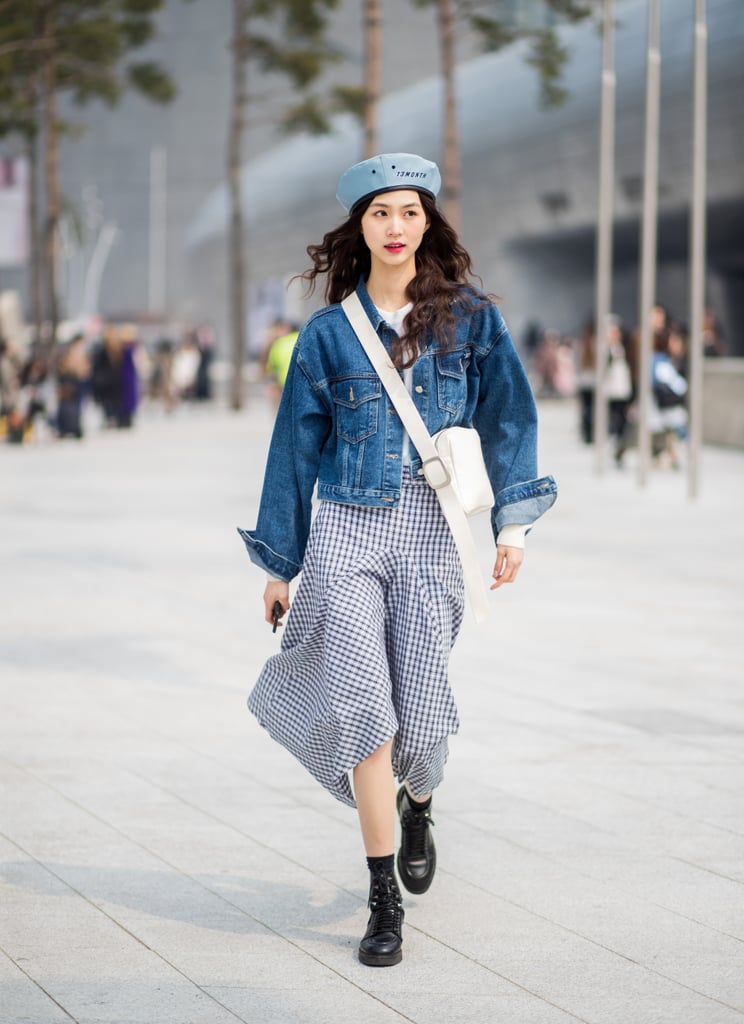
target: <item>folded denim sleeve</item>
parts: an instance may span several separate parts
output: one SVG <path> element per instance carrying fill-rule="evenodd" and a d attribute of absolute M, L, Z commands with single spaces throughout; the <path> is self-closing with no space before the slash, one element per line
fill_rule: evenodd
<path fill-rule="evenodd" d="M 526 525 L 528 532 L 533 523 L 552 507 L 557 497 L 557 486 L 553 476 L 546 476 L 533 480 L 525 481 L 504 489 L 496 495 L 495 504 L 492 510 L 492 525 L 495 538 L 502 543 L 501 534 L 504 529 L 512 524 Z"/>
<path fill-rule="evenodd" d="M 482 351 L 479 360 L 479 396 L 473 423 L 481 437 L 485 461 L 495 498 L 491 521 L 494 537 L 508 524 L 521 524 L 528 527 L 551 507 L 557 496 L 557 486 L 552 476 L 538 477 L 537 456 L 537 409 L 530 384 L 498 307 L 491 305 L 483 311 L 477 346 Z"/>
<path fill-rule="evenodd" d="M 251 561 L 266 572 L 267 576 L 274 580 L 288 582 L 301 571 L 301 564 L 292 561 L 270 547 L 257 537 L 257 532 L 238 528 L 238 532 L 245 545 Z"/>
<path fill-rule="evenodd" d="M 310 529 L 313 496 L 321 454 L 331 426 L 330 413 L 321 395 L 303 368 L 301 356 L 302 335 L 295 346 L 277 415 L 268 455 L 256 527 L 252 530 L 238 530 L 254 563 L 275 578 L 288 582 L 296 576 L 301 570 Z"/>

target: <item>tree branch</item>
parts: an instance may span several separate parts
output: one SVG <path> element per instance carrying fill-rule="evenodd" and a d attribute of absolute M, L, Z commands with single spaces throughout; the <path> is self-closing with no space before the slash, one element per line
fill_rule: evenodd
<path fill-rule="evenodd" d="M 47 39 L 30 39 L 26 40 L 18 40 L 14 42 L 0 45 L 0 57 L 12 54 L 18 52 L 25 52 L 49 50 L 53 47 L 55 41 Z"/>

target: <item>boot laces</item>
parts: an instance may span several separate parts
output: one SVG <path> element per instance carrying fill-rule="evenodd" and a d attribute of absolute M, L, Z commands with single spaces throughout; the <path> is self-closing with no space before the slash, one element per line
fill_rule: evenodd
<path fill-rule="evenodd" d="M 371 912 L 368 932 L 373 933 L 379 933 L 389 931 L 396 933 L 400 931 L 402 920 L 402 898 L 394 877 L 383 869 L 378 871 L 373 875 L 368 905 Z"/>
<path fill-rule="evenodd" d="M 405 809 L 402 815 L 402 842 L 404 858 L 408 860 L 422 860 L 427 857 L 426 844 L 429 825 L 435 825 L 429 809 L 422 811 L 415 811 L 411 809 Z"/>

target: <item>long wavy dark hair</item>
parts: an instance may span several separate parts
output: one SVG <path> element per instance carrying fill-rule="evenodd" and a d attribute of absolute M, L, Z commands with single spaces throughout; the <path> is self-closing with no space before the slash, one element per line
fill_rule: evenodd
<path fill-rule="evenodd" d="M 451 348 L 455 341 L 456 313 L 466 313 L 485 305 L 488 300 L 472 285 L 473 273 L 470 255 L 461 244 L 455 231 L 437 207 L 433 198 L 420 192 L 421 202 L 429 224 L 416 253 L 416 275 L 407 287 L 407 298 L 413 305 L 406 319 L 406 332 L 394 342 L 391 354 L 395 365 L 402 368 L 412 365 L 425 346 L 427 335 L 431 332 L 444 349 Z M 313 266 L 299 277 L 308 282 L 308 293 L 313 294 L 319 275 L 326 274 L 325 298 L 328 303 L 339 302 L 355 290 L 360 277 L 368 278 L 371 267 L 370 251 L 362 235 L 361 220 L 372 200 L 371 195 L 368 201 L 359 205 L 340 226 L 325 234 L 322 243 L 306 247 Z"/>

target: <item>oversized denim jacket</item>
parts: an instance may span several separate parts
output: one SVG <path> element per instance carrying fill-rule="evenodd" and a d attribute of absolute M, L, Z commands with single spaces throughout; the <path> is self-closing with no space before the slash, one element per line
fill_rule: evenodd
<path fill-rule="evenodd" d="M 274 577 L 288 581 L 300 573 L 310 528 L 314 487 L 320 500 L 363 506 L 397 507 L 401 493 L 404 430 L 401 422 L 339 303 L 318 310 L 303 326 L 295 346 L 271 440 L 256 530 L 239 530 L 252 560 Z M 412 397 L 430 433 L 455 425 L 473 426 L 479 431 L 488 472 L 496 498 L 490 515 L 495 539 L 505 524 L 531 524 L 554 504 L 557 488 L 552 476 L 537 478 L 537 413 L 531 389 L 499 309 L 488 300 L 482 307 L 457 317 L 456 345 L 446 352 L 433 338 L 420 355 L 412 369 Z M 382 320 L 361 280 L 356 291 L 377 333 L 388 349 L 395 338 L 394 330 Z M 411 472 L 418 473 L 422 461 L 411 444 Z"/>

